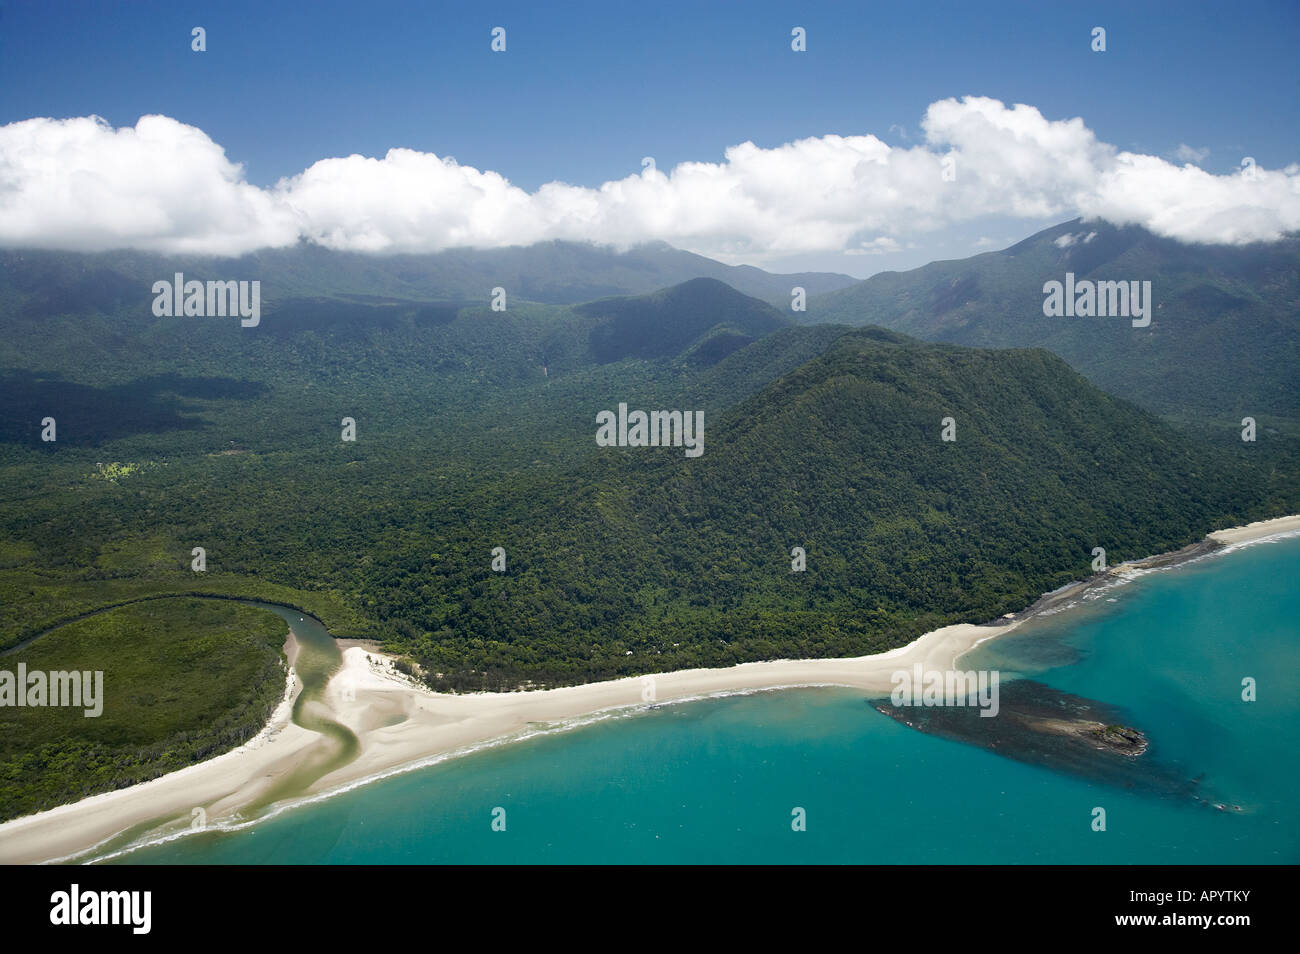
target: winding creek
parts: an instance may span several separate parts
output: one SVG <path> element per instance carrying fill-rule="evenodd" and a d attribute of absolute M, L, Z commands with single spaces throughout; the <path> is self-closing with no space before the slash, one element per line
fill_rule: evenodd
<path fill-rule="evenodd" d="M 285 797 L 303 792 L 314 782 L 355 759 L 359 751 L 359 740 L 351 730 L 328 716 L 328 709 L 321 700 L 329 679 L 340 667 L 342 659 L 337 643 L 320 621 L 290 607 L 253 601 L 240 601 L 252 606 L 269 610 L 285 619 L 298 646 L 294 667 L 302 686 L 293 706 L 292 720 L 302 727 L 319 733 L 325 738 L 304 764 L 278 783 L 250 808 L 255 812 Z"/>
<path fill-rule="evenodd" d="M 301 687 L 294 701 L 291 719 L 297 725 L 319 734 L 321 738 L 297 767 L 247 807 L 241 814 L 256 816 L 281 800 L 301 794 L 319 779 L 354 760 L 361 749 L 358 738 L 350 729 L 330 717 L 330 711 L 323 698 L 327 684 L 342 663 L 342 654 L 334 638 L 320 621 L 300 610 L 286 605 L 239 598 L 196 594 L 166 594 L 143 597 L 95 610 L 64 621 L 0 653 L 0 657 L 11 655 L 29 646 L 37 640 L 70 624 L 136 603 L 178 599 L 201 599 L 233 602 L 273 612 L 287 623 L 290 637 L 296 648 L 291 664 Z M 179 822 L 187 825 L 191 819 L 168 816 L 155 818 L 122 832 L 108 841 L 69 860 L 85 861 L 88 855 L 102 856 L 124 848 L 148 833 Z"/>
<path fill-rule="evenodd" d="M 961 659 L 963 667 L 1004 673 L 1003 720 L 983 719 L 974 708 L 924 708 L 863 719 L 863 692 L 828 689 L 686 699 L 553 736 L 535 733 L 503 750 L 421 766 L 285 810 L 331 772 L 365 760 L 357 734 L 334 719 L 325 688 L 343 662 L 339 646 L 320 621 L 290 606 L 237 598 L 233 601 L 278 614 L 289 626 L 300 689 L 291 712 L 301 756 L 211 834 L 179 839 L 192 825 L 177 799 L 137 825 L 63 861 L 110 860 L 127 863 L 474 861 L 499 855 L 510 860 L 644 860 L 648 849 L 673 858 L 747 858 L 750 849 L 803 859 L 775 835 L 736 847 L 737 824 L 718 825 L 708 811 L 683 806 L 714 804 L 724 790 L 729 811 L 746 812 L 745 831 L 767 832 L 773 809 L 767 792 L 789 789 L 790 804 L 819 800 L 828 832 L 856 832 L 852 838 L 829 837 L 814 856 L 835 861 L 898 855 L 953 863 L 954 849 L 973 828 L 997 833 L 976 843 L 970 858 L 987 864 L 990 842 L 1001 845 L 1006 863 L 1045 858 L 1136 863 L 1161 859 L 1292 860 L 1296 856 L 1294 735 L 1300 704 L 1294 682 L 1273 677 L 1297 668 L 1295 573 L 1300 541 L 1293 533 L 1266 546 L 1229 547 L 1190 561 L 1107 581 L 1013 632 L 981 644 Z M 1061 726 L 1082 721 L 1095 726 L 1136 725 L 1154 741 L 1150 753 L 1119 754 Z M 531 827 L 520 839 L 484 841 L 486 807 L 505 804 L 526 805 Z M 943 829 L 921 844 L 909 834 L 882 854 L 880 825 L 862 825 L 863 816 L 894 819 L 899 833 Z M 1122 838 L 1098 837 L 1087 813 L 1104 805 Z M 1242 676 L 1257 676 L 1268 691 L 1249 701 L 1242 696 Z M 962 798 L 953 802 L 954 779 L 961 779 Z"/>

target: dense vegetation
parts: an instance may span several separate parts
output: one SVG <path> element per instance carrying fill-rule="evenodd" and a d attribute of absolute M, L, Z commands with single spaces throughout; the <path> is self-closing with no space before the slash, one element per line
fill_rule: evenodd
<path fill-rule="evenodd" d="M 833 349 L 720 416 L 698 462 L 669 453 L 628 449 L 586 466 L 562 486 L 534 485 L 478 504 L 457 517 L 461 530 L 432 562 L 413 547 L 387 554 L 386 612 L 410 625 L 402 642 L 443 685 L 468 688 L 581 679 L 763 658 L 850 655 L 892 648 L 944 622 L 989 619 L 1029 604 L 1039 593 L 1088 574 L 1092 546 L 1104 545 L 1112 563 L 1185 545 L 1215 526 L 1262 516 L 1288 492 L 1254 468 L 1190 442 L 1131 406 L 1103 396 L 1048 352 L 983 352 L 920 345 L 876 332 L 844 336 Z M 508 574 L 489 573 L 482 540 L 501 544 L 512 556 Z M 940 441 L 940 421 L 951 414 L 957 421 L 958 441 Z M 791 547 L 807 550 L 808 572 L 791 573 Z"/>
<path fill-rule="evenodd" d="M 740 294 L 722 282 L 702 277 L 647 296 L 610 298 L 578 306 L 573 311 L 596 322 L 587 334 L 591 356 L 601 364 L 627 359 L 668 359 L 685 352 L 694 363 L 711 364 L 748 343 L 789 324 L 790 320 L 772 306 Z"/>
<path fill-rule="evenodd" d="M 991 619 L 1088 570 L 1092 546 L 1105 546 L 1111 563 L 1182 545 L 1214 528 L 1296 510 L 1296 466 L 1290 445 L 1206 444 L 1095 388 L 1046 351 L 994 352 L 920 343 L 886 331 L 784 326 L 785 313 L 705 280 L 648 296 L 569 308 L 512 301 L 506 313 L 456 302 L 293 298 L 269 310 L 256 330 L 222 319 L 156 319 L 138 304 L 53 315 L 31 307 L 36 291 L 7 301 L 0 352 L 0 481 L 0 645 L 9 645 L 89 609 L 157 592 L 256 595 L 309 609 L 339 635 L 374 635 L 416 662 L 434 686 L 460 690 L 574 683 L 621 674 L 785 656 L 852 655 L 895 646 L 942 622 Z M 705 456 L 689 460 L 679 448 L 597 448 L 594 415 L 617 406 L 705 411 Z M 41 443 L 39 420 L 58 418 L 58 443 Z M 808 572 L 790 573 L 791 547 L 807 549 Z M 189 569 L 192 547 L 207 549 L 207 572 Z M 357 442 L 340 441 L 343 416 L 357 420 Z M 491 572 L 491 549 L 506 549 L 507 572 Z M 957 442 L 939 440 L 945 416 L 957 420 Z"/>
<path fill-rule="evenodd" d="M 983 347 L 1044 347 L 1056 353 L 1104 390 L 1208 434 L 1236 435 L 1243 417 L 1255 417 L 1264 440 L 1270 434 L 1300 435 L 1300 268 L 1300 238 L 1241 247 L 1188 245 L 1160 238 L 1138 227 L 1122 228 L 1076 220 L 1038 233 L 1008 249 L 961 260 L 937 262 L 906 272 L 881 273 L 853 287 L 812 298 L 803 320 L 879 325 L 929 340 Z M 1123 318 L 1048 318 L 1042 313 L 1045 281 L 1063 281 L 1069 271 L 1079 280 L 1150 280 L 1155 304 L 1149 328 L 1135 328 Z"/>
<path fill-rule="evenodd" d="M 87 718 L 83 708 L 0 708 L 0 821 L 153 778 L 233 748 L 259 732 L 285 693 L 282 647 L 287 633 L 284 621 L 271 612 L 227 601 L 165 598 L 116 609 L 59 628 L 26 647 L 0 657 L 0 670 L 15 672 L 21 662 L 31 671 L 103 671 L 103 704 L 100 716 Z"/>

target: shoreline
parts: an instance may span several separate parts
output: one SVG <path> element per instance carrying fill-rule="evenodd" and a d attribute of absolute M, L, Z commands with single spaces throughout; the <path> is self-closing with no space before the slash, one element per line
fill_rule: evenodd
<path fill-rule="evenodd" d="M 323 699 L 333 718 L 353 731 L 361 742 L 355 760 L 321 778 L 275 812 L 491 745 L 504 744 L 583 719 L 597 720 L 614 712 L 737 693 L 795 688 L 842 687 L 887 696 L 893 672 L 920 664 L 927 670 L 952 670 L 963 655 L 986 641 L 1008 634 L 1030 619 L 1071 608 L 1077 601 L 1155 570 L 1172 568 L 1213 554 L 1300 531 L 1300 514 L 1214 532 L 1182 549 L 1124 563 L 1044 595 L 1022 611 L 984 624 L 958 623 L 928 632 L 905 646 L 872 655 L 850 658 L 751 662 L 723 669 L 682 670 L 554 689 L 503 693 L 445 694 L 433 692 L 391 668 L 391 658 L 355 641 L 340 641 L 343 663 L 326 686 Z M 167 818 L 170 838 L 185 834 L 193 810 L 203 808 L 210 828 L 250 823 L 238 814 L 309 759 L 321 736 L 290 721 L 290 714 L 301 685 L 292 668 L 297 646 L 291 631 L 285 645 L 290 667 L 284 698 L 267 725 L 253 739 L 217 757 L 140 784 L 95 796 L 0 824 L 0 863 L 14 864 L 69 860 L 101 848 L 128 829 Z"/>

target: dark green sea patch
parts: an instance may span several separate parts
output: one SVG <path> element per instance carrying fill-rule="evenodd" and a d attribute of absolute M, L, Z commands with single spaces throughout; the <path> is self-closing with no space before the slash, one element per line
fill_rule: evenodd
<path fill-rule="evenodd" d="M 1186 798 L 1224 810 L 1236 808 L 1217 795 L 1201 790 L 1198 779 L 1160 760 L 1157 746 L 1139 729 L 1129 724 L 1129 717 L 1120 707 L 1068 693 L 1029 678 L 1000 683 L 997 714 L 987 717 L 979 707 L 958 705 L 895 706 L 888 699 L 871 703 L 876 710 L 919 731 L 989 750 L 1003 757 L 1079 777 L 1089 781 L 1163 797 Z"/>

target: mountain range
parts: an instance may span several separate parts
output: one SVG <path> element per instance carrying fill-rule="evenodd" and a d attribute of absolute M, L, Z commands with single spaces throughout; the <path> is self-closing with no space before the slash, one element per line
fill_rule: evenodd
<path fill-rule="evenodd" d="M 851 286 L 856 280 L 846 275 L 819 272 L 778 275 L 748 265 L 732 266 L 658 242 L 624 249 L 573 242 L 554 241 L 527 246 L 483 250 L 454 249 L 432 254 L 380 256 L 334 251 L 304 242 L 293 248 L 263 250 L 235 258 L 203 256 L 168 256 L 129 250 L 89 254 L 29 249 L 0 251 L 0 288 L 22 301 L 25 314 L 50 315 L 93 308 L 106 311 L 152 299 L 149 284 L 179 271 L 193 278 L 262 281 L 264 300 L 275 303 L 294 298 L 349 298 L 486 304 L 494 287 L 504 287 L 509 299 L 549 304 L 573 304 L 610 296 L 644 294 L 699 277 L 716 278 L 745 293 L 789 307 L 792 287 L 804 287 L 809 295 Z"/>
<path fill-rule="evenodd" d="M 1194 245 L 1161 238 L 1143 229 L 1073 221 L 1044 230 L 1008 248 L 960 260 L 935 262 L 912 271 L 880 273 L 861 283 L 813 297 L 802 321 L 879 325 L 927 340 L 983 347 L 1042 347 L 1054 352 L 1103 389 L 1167 417 L 1222 435 L 1236 435 L 1245 416 L 1296 435 L 1300 429 L 1300 284 L 1300 238 L 1242 246 Z M 1064 280 L 1068 272 L 1078 281 L 1151 281 L 1154 303 L 1150 325 L 1139 329 L 1123 318 L 1050 318 L 1044 315 L 1044 284 Z"/>
<path fill-rule="evenodd" d="M 494 312 L 487 298 L 409 297 L 393 261 L 372 260 L 369 285 L 356 278 L 360 259 L 299 249 L 284 259 L 313 265 L 260 274 L 280 290 L 255 329 L 227 319 L 154 317 L 147 280 L 200 266 L 125 253 L 103 256 L 11 252 L 3 255 L 0 356 L 0 648 L 92 609 L 162 592 L 255 596 L 308 609 L 338 634 L 378 637 L 439 689 L 512 688 L 786 656 L 850 655 L 890 648 L 942 623 L 994 618 L 1089 570 L 1093 546 L 1104 546 L 1112 563 L 1185 545 L 1214 528 L 1295 511 L 1300 492 L 1294 445 L 1284 433 L 1253 446 L 1187 425 L 1185 408 L 1160 417 L 1136 397 L 1161 375 L 1194 374 L 1212 359 L 1193 348 L 1178 369 L 1155 366 L 1133 394 L 1107 393 L 1090 374 L 1042 346 L 993 349 L 930 341 L 863 323 L 899 324 L 936 338 L 958 312 L 1009 335 L 1030 320 L 982 311 L 994 267 L 1022 297 L 1049 278 L 1062 264 L 1088 275 L 1083 258 L 1053 259 L 1077 225 L 979 264 L 975 280 L 939 309 L 934 327 L 881 290 L 921 281 L 917 273 L 881 277 L 814 298 L 807 316 L 700 275 L 644 294 L 605 295 L 573 304 L 515 299 Z M 596 415 L 619 406 L 704 413 L 706 453 L 694 460 L 671 448 L 597 446 Z M 1259 298 L 1286 298 L 1285 252 L 1274 249 Z M 1295 382 L 1286 374 L 1273 379 L 1280 423 Z M 193 546 L 209 554 L 203 574 L 189 568 Z M 574 275 L 565 288 L 593 287 L 607 278 Z M 43 418 L 57 419 L 58 440 L 41 441 Z M 804 548 L 808 569 L 792 573 L 793 548 Z M 316 288 L 303 278 L 312 270 L 334 276 Z M 507 554 L 503 573 L 490 567 L 494 547 Z M 344 417 L 356 423 L 356 441 L 342 439 Z M 1250 335 L 1220 314 L 1220 327 Z"/>

